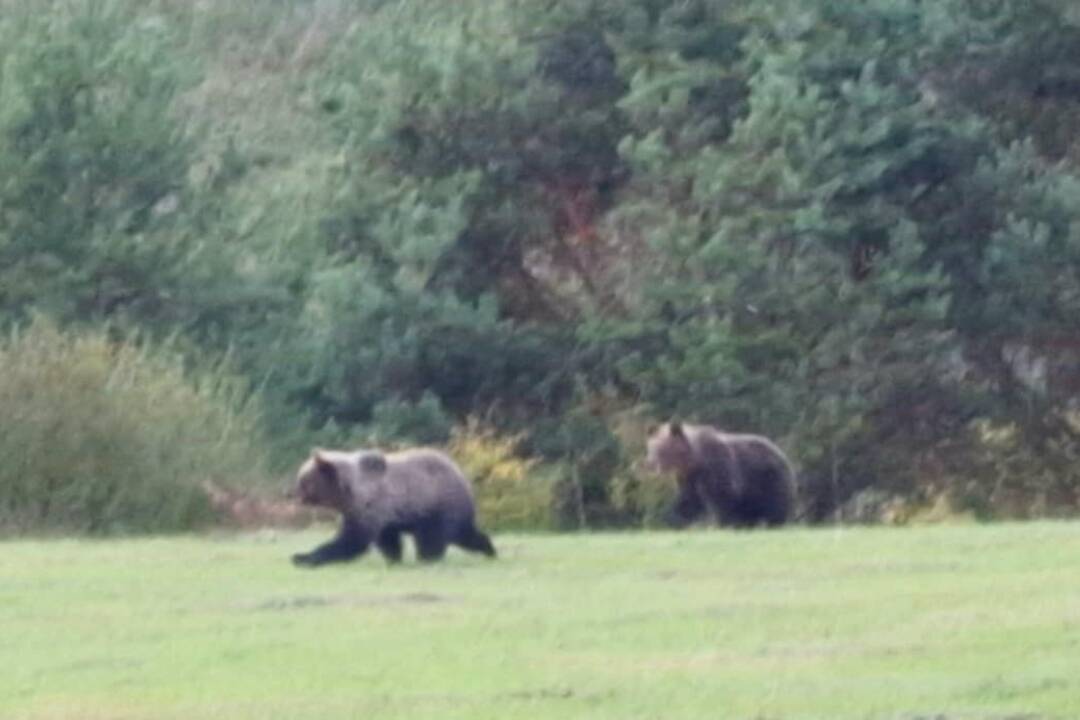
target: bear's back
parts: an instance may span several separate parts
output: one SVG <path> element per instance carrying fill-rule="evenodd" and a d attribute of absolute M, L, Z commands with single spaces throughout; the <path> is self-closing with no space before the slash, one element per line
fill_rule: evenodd
<path fill-rule="evenodd" d="M 717 431 L 720 436 L 735 452 L 741 464 L 750 468 L 771 468 L 785 470 L 790 474 L 795 474 L 784 452 L 771 440 L 761 435 L 746 433 L 729 433 Z"/>
<path fill-rule="evenodd" d="M 464 517 L 471 517 L 473 513 L 473 498 L 470 484 L 452 459 L 443 452 L 430 448 L 414 448 L 387 454 L 386 491 L 393 499 L 391 505 L 410 514 L 422 515 L 436 510 Z"/>

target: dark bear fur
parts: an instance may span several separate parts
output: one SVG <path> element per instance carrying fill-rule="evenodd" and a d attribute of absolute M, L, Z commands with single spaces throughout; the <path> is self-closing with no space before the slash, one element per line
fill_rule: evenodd
<path fill-rule="evenodd" d="M 654 471 L 675 473 L 678 480 L 678 495 L 671 512 L 670 520 L 676 527 L 685 527 L 710 511 L 716 524 L 733 527 L 777 526 L 789 521 L 792 511 L 794 488 L 794 473 L 786 456 L 773 442 L 759 435 L 726 433 L 709 426 L 686 425 L 671 421 L 650 434 L 647 446 L 647 463 Z"/>
<path fill-rule="evenodd" d="M 475 526 L 475 507 L 471 487 L 459 469 L 447 455 L 435 450 L 422 448 L 386 454 L 376 451 L 343 452 L 315 450 L 298 472 L 294 493 L 304 505 L 331 508 L 343 516 L 337 537 L 310 552 L 293 555 L 293 563 L 304 566 L 315 566 L 330 562 L 350 560 L 363 554 L 373 542 L 389 563 L 398 563 L 402 557 L 401 534 L 413 535 L 418 557 L 423 561 L 435 561 L 442 558 L 449 543 L 493 558 L 497 554 L 488 536 Z"/>

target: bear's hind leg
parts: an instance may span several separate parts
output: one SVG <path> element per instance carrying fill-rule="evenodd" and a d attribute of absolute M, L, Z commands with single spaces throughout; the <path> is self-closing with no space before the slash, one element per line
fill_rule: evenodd
<path fill-rule="evenodd" d="M 447 543 L 446 533 L 441 522 L 429 522 L 421 524 L 415 529 L 414 534 L 418 558 L 424 562 L 431 562 L 440 560 L 445 554 Z"/>
<path fill-rule="evenodd" d="M 758 505 L 761 521 L 768 527 L 774 528 L 786 524 L 791 518 L 793 500 L 792 495 L 791 480 L 784 468 L 773 468 L 761 478 Z"/>
<path fill-rule="evenodd" d="M 389 564 L 396 564 L 401 562 L 403 553 L 401 535 L 397 529 L 386 528 L 380 533 L 376 541 L 376 546 Z"/>
<path fill-rule="evenodd" d="M 489 537 L 483 532 L 471 523 L 463 529 L 459 535 L 456 544 L 469 551 L 483 554 L 490 558 L 496 557 L 496 551 Z"/>

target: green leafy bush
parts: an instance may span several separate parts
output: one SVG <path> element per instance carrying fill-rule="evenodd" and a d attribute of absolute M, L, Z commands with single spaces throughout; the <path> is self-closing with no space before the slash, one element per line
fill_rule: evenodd
<path fill-rule="evenodd" d="M 647 527 L 666 527 L 665 519 L 675 501 L 677 486 L 673 478 L 647 472 L 635 467 L 629 467 L 622 470 L 612 478 L 612 504 L 616 511 L 632 525 Z"/>
<path fill-rule="evenodd" d="M 984 518 L 1028 519 L 1042 517 L 1068 517 L 1080 503 L 1080 441 L 1066 432 L 1041 438 L 1041 447 L 1036 449 L 1031 441 L 1024 438 L 1023 429 L 1018 423 L 996 423 L 978 419 L 969 429 L 970 438 L 963 466 L 955 469 L 946 477 L 945 488 L 953 505 Z"/>
<path fill-rule="evenodd" d="M 100 533 L 174 531 L 195 527 L 211 520 L 211 510 L 202 484 L 234 485 L 252 483 L 259 477 L 263 453 L 256 443 L 258 422 L 257 405 L 245 399 L 244 388 L 217 370 L 193 377 L 167 349 L 114 341 L 102 332 L 61 332 L 50 322 L 38 318 L 26 329 L 13 332 L 0 348 L 0 501 L 0 534 L 49 531 Z"/>
<path fill-rule="evenodd" d="M 476 422 L 471 421 L 466 425 L 455 429 L 448 450 L 473 483 L 480 520 L 484 527 L 500 530 L 540 530 L 552 528 L 553 485 L 544 473 L 533 473 L 537 461 L 524 458 L 517 454 L 520 437 L 500 437 L 494 431 L 480 427 Z"/>
<path fill-rule="evenodd" d="M 677 495 L 677 482 L 671 474 L 662 474 L 649 471 L 645 468 L 646 442 L 652 423 L 637 412 L 616 414 L 611 418 L 612 430 L 618 439 L 622 450 L 620 461 L 610 481 L 610 492 L 611 504 L 624 524 L 648 527 L 664 527 Z"/>

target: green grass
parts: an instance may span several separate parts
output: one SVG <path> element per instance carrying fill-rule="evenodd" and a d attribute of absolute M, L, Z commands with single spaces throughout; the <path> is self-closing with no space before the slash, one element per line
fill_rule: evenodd
<path fill-rule="evenodd" d="M 388 568 L 376 556 L 338 567 L 304 571 L 289 566 L 287 556 L 322 539 L 323 533 L 106 541 L 41 541 L 0 543 L 0 718 L 138 718 L 665 718 L 904 718 L 1080 718 L 1080 524 L 1039 524 L 920 529 L 833 529 L 740 534 L 717 532 L 495 538 L 503 557 L 494 563 L 453 551 L 442 565 Z"/>

